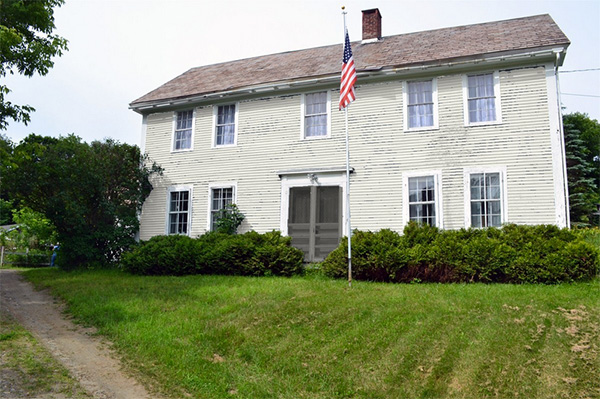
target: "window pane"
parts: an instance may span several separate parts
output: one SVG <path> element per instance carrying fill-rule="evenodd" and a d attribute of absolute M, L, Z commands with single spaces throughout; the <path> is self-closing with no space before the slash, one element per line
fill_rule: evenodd
<path fill-rule="evenodd" d="M 472 174 L 470 177 L 471 188 L 470 186 L 471 198 L 471 222 L 473 227 L 496 227 L 501 226 L 502 220 L 502 211 L 501 194 L 500 177 L 500 173 L 481 173 L 479 174 Z"/>
<path fill-rule="evenodd" d="M 432 81 L 426 81 L 422 82 L 407 82 L 407 100 L 408 126 L 409 128 L 433 126 L 433 102 Z"/>
<path fill-rule="evenodd" d="M 494 89 L 493 74 L 485 74 L 487 75 L 468 76 L 468 102 L 469 122 L 483 122 L 496 120 L 495 113 L 495 96 Z"/>
<path fill-rule="evenodd" d="M 191 149 L 192 124 L 193 118 L 193 111 L 187 111 L 177 112 L 176 125 L 174 134 L 173 147 L 174 150 Z"/>
<path fill-rule="evenodd" d="M 501 206 L 500 201 L 489 201 L 488 204 L 487 210 L 488 214 L 500 215 L 501 211 Z"/>
<path fill-rule="evenodd" d="M 187 234 L 188 230 L 189 206 L 189 191 L 170 192 L 169 211 L 169 223 L 168 234 Z"/>
<path fill-rule="evenodd" d="M 424 176 L 422 177 L 414 177 L 408 179 L 409 193 L 409 220 L 432 225 L 436 225 L 436 218 L 435 211 L 436 207 L 435 200 L 435 180 L 434 176 Z"/>
<path fill-rule="evenodd" d="M 232 105 L 219 106 L 217 110 L 217 123 L 215 135 L 216 135 L 215 140 L 216 145 L 230 145 L 235 144 L 235 104 L 230 104 Z"/>
<path fill-rule="evenodd" d="M 221 209 L 225 208 L 225 206 L 233 203 L 233 187 L 227 187 L 225 188 L 213 188 L 211 196 L 211 230 L 215 230 L 218 213 Z"/>
<path fill-rule="evenodd" d="M 304 122 L 305 126 L 305 137 L 322 136 L 327 136 L 327 121 L 328 117 L 327 106 L 327 92 L 321 92 L 317 93 L 305 94 L 305 111 L 304 109 L 305 118 Z"/>

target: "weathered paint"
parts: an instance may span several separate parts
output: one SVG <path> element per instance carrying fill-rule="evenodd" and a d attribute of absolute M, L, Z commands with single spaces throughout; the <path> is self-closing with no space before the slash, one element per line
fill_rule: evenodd
<path fill-rule="evenodd" d="M 357 99 L 349 108 L 351 166 L 356 170 L 351 177 L 352 228 L 368 230 L 390 228 L 401 231 L 405 223 L 403 196 L 403 174 L 423 170 L 440 171 L 443 228 L 455 229 L 465 227 L 465 201 L 464 170 L 498 166 L 506 170 L 506 206 L 509 222 L 521 224 L 563 224 L 556 207 L 558 183 L 553 169 L 560 160 L 553 156 L 551 118 L 556 118 L 549 104 L 546 68 L 542 66 L 499 71 L 502 123 L 483 126 L 464 126 L 462 73 L 437 76 L 439 128 L 430 130 L 404 131 L 402 81 L 363 84 L 357 87 Z M 246 217 L 241 230 L 267 231 L 285 226 L 282 188 L 286 187 L 277 173 L 282 170 L 332 168 L 345 164 L 345 144 L 344 117 L 332 100 L 330 138 L 304 141 L 300 137 L 302 92 L 298 94 L 238 101 L 237 145 L 213 149 L 213 106 L 195 107 L 193 151 L 177 153 L 171 151 L 173 112 L 149 114 L 146 121 L 146 152 L 165 169 L 164 175 L 153 182 L 155 188 L 144 205 L 141 217 L 141 239 L 165 233 L 166 193 L 169 187 L 177 185 L 192 185 L 192 236 L 202 234 L 208 225 L 209 185 L 226 181 L 237 181 L 236 203 Z M 332 99 L 337 97 L 338 91 L 332 91 Z"/>

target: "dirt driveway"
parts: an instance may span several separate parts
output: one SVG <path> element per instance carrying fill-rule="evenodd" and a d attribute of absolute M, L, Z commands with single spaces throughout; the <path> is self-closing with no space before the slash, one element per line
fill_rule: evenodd
<path fill-rule="evenodd" d="M 81 328 L 63 317 L 61 305 L 45 292 L 37 291 L 14 270 L 0 270 L 0 306 L 36 337 L 70 372 L 95 399 L 148 399 L 153 398 L 142 385 L 121 371 L 121 364 L 108 349 L 106 343 L 91 335 L 93 331 Z"/>

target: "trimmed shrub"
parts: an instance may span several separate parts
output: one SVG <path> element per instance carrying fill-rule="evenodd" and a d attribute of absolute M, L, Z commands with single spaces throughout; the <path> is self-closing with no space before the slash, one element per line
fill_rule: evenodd
<path fill-rule="evenodd" d="M 542 283 L 549 284 L 591 279 L 597 274 L 599 267 L 599 250 L 575 232 L 550 225 L 530 226 L 505 225 L 500 229 L 468 229 L 441 231 L 434 227 L 409 223 L 401 236 L 389 230 L 374 232 L 354 231 L 352 239 L 352 256 L 353 278 L 360 280 L 404 282 L 422 281 L 435 282 L 475 282 Z M 344 239 L 339 247 L 330 254 L 321 265 L 325 275 L 344 278 L 347 274 L 347 245 Z"/>
<path fill-rule="evenodd" d="M 195 239 L 185 236 L 176 235 L 168 236 L 157 236 L 140 244 L 130 252 L 123 255 L 121 265 L 123 269 L 133 274 L 154 275 L 220 274 L 225 275 L 249 275 L 253 276 L 272 275 L 289 276 L 303 273 L 303 252 L 291 246 L 291 238 L 282 236 L 278 231 L 260 234 L 253 231 L 239 235 L 235 235 L 213 232 L 207 233 Z"/>
<path fill-rule="evenodd" d="M 254 233 L 257 245 L 255 253 L 248 266 L 248 274 L 253 275 L 270 275 L 287 276 L 300 275 L 304 273 L 303 260 L 304 256 L 302 251 L 291 246 L 291 237 L 283 237 L 279 231 L 275 231 L 261 235 Z"/>
<path fill-rule="evenodd" d="M 134 274 L 161 275 L 182 275 L 195 273 L 198 270 L 199 248 L 196 241 L 187 236 L 179 235 L 171 235 L 169 236 L 156 236 L 145 242 L 142 242 L 130 251 L 123 254 L 120 267 Z"/>

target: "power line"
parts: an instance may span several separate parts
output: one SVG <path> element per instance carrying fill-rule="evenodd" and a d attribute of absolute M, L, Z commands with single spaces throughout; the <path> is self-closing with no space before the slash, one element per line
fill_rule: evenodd
<path fill-rule="evenodd" d="M 596 71 L 600 71 L 600 68 L 592 68 L 588 69 L 573 70 L 559 71 L 559 73 L 566 73 L 581 72 Z"/>
<path fill-rule="evenodd" d="M 560 93 L 563 95 L 579 96 L 583 97 L 587 97 L 600 98 L 600 95 L 592 95 L 582 94 L 564 93 Z"/>

